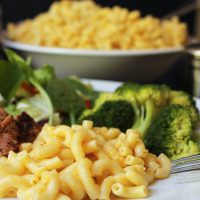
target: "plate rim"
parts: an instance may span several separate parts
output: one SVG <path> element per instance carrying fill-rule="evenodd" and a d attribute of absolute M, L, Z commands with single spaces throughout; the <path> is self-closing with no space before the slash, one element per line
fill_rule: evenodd
<path fill-rule="evenodd" d="M 72 55 L 93 56 L 107 56 L 105 57 L 114 56 L 112 57 L 120 56 L 124 56 L 122 57 L 129 56 L 145 56 L 169 54 L 179 53 L 183 53 L 185 48 L 183 46 L 168 48 L 152 49 L 148 49 L 142 50 L 144 49 L 138 50 L 98 50 L 78 49 L 73 49 L 54 47 L 46 47 L 35 45 L 27 44 L 20 42 L 13 41 L 9 39 L 8 39 L 4 36 L 2 36 L 2 42 L 3 46 L 10 48 L 11 48 L 22 51 L 39 53 L 46 54 L 67 55 Z"/>

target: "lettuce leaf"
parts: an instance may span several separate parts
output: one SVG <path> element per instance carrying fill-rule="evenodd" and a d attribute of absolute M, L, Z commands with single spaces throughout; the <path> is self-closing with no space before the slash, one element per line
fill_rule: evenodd
<path fill-rule="evenodd" d="M 44 99 L 48 108 L 48 115 L 49 123 L 52 124 L 54 111 L 52 103 L 47 93 L 41 84 L 37 79 L 34 74 L 34 72 L 31 66 L 31 60 L 29 57 L 26 61 L 17 54 L 11 50 L 7 49 L 6 48 L 5 52 L 8 59 L 8 62 L 2 61 L 2 70 L 0 70 L 5 81 L 8 80 L 10 81 L 9 86 L 5 87 L 3 84 L 3 80 L 0 84 L 2 88 L 0 88 L 0 90 L 2 94 L 7 100 L 8 103 L 10 101 L 12 97 L 14 97 L 16 91 L 19 87 L 22 81 L 22 80 L 26 80 L 36 88 Z M 14 78 L 14 79 L 11 78 L 15 77 Z M 8 70 L 7 68 L 8 65 Z M 16 71 L 11 71 L 14 70 Z"/>
<path fill-rule="evenodd" d="M 22 82 L 25 78 L 25 74 L 24 73 L 18 66 L 13 63 L 6 61 L 1 60 L 0 63 L 0 92 L 1 94 L 4 98 L 6 105 L 10 103 L 11 100 L 14 96 L 17 90 Z"/>

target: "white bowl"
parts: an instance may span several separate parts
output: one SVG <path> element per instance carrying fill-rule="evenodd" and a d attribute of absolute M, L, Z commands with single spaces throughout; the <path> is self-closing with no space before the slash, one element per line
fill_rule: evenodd
<path fill-rule="evenodd" d="M 55 66 L 55 70 L 58 77 L 63 77 L 69 75 L 75 75 L 86 78 L 103 79 L 118 80 L 125 81 L 130 80 L 143 82 L 144 81 L 150 81 L 154 80 L 159 77 L 171 67 L 183 54 L 183 47 L 177 48 L 156 49 L 144 50 L 90 50 L 74 49 L 56 48 L 44 47 L 29 45 L 11 41 L 3 38 L 2 42 L 4 47 L 11 48 L 18 51 L 21 55 L 26 57 L 31 56 L 32 58 L 33 66 L 38 67 L 45 64 L 49 64 Z"/>

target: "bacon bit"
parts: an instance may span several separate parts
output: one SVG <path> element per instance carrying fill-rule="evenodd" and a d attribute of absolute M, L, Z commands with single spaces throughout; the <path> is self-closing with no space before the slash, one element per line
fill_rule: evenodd
<path fill-rule="evenodd" d="M 21 85 L 22 88 L 29 93 L 29 94 L 34 95 L 38 93 L 37 89 L 31 85 L 25 82 L 24 81 Z"/>
<path fill-rule="evenodd" d="M 85 102 L 86 108 L 90 109 L 91 107 L 91 101 L 89 99 L 85 100 Z"/>

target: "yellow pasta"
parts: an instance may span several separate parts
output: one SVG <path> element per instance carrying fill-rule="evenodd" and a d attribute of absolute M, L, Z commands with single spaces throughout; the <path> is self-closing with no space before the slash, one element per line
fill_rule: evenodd
<path fill-rule="evenodd" d="M 96 140 L 92 140 L 84 144 L 83 149 L 84 147 L 84 152 L 86 153 L 90 153 L 98 151 L 98 144 Z"/>
<path fill-rule="evenodd" d="M 24 143 L 20 144 L 20 148 L 19 146 L 20 151 L 27 150 L 25 151 L 30 152 L 32 149 L 32 143 Z"/>
<path fill-rule="evenodd" d="M 124 157 L 129 156 L 127 155 L 132 155 L 133 154 L 132 150 L 128 147 L 123 145 L 124 146 L 120 146 L 119 150 L 119 154 Z"/>
<path fill-rule="evenodd" d="M 125 163 L 128 165 L 132 165 L 130 166 L 137 165 L 144 165 L 144 163 L 143 159 L 139 158 L 140 157 L 132 156 L 131 154 L 127 156 L 125 160 Z"/>
<path fill-rule="evenodd" d="M 99 199 L 105 200 L 109 200 L 110 198 L 111 190 L 112 186 L 115 182 L 114 178 L 113 176 L 109 176 L 105 178 L 102 183 L 100 188 L 100 192 Z"/>
<path fill-rule="evenodd" d="M 34 197 L 34 199 L 42 199 L 55 200 L 56 197 L 59 191 L 59 188 L 60 182 L 58 173 L 55 171 L 50 171 L 52 172 L 46 171 L 44 171 L 41 176 L 41 177 L 40 181 L 33 186 L 29 187 L 20 188 L 17 193 L 18 198 L 21 200 L 25 200 L 30 199 Z"/>
<path fill-rule="evenodd" d="M 143 185 L 137 186 L 128 187 L 123 185 L 124 184 L 118 183 L 116 183 L 112 185 L 112 192 L 116 195 L 123 198 L 143 198 L 148 196 L 148 192 L 147 187 Z"/>
<path fill-rule="evenodd" d="M 127 178 L 125 174 L 126 173 L 118 173 L 118 174 L 114 176 L 114 178 L 115 182 L 120 183 L 126 186 L 132 186 L 133 185 Z"/>
<path fill-rule="evenodd" d="M 107 50 L 120 49 L 124 50 L 139 49 L 145 49 L 171 47 L 179 47 L 185 45 L 187 38 L 187 27 L 185 23 L 181 23 L 177 17 L 173 17 L 172 19 L 162 20 L 159 19 L 150 15 L 142 17 L 139 11 L 128 11 L 128 9 L 117 6 L 112 8 L 102 7 L 89 0 L 79 1 L 64 0 L 53 3 L 48 11 L 37 16 L 33 19 L 29 19 L 17 24 L 9 23 L 7 27 L 7 35 L 12 40 L 24 43 L 44 46 L 69 48 L 90 49 L 103 49 Z"/>
<path fill-rule="evenodd" d="M 74 160 L 74 157 L 70 149 L 66 148 L 63 149 L 62 148 L 59 154 L 59 157 L 63 160 L 67 159 L 71 159 Z"/>
<path fill-rule="evenodd" d="M 125 175 L 127 179 L 135 185 L 143 185 L 147 186 L 148 184 L 145 178 L 146 177 L 143 177 L 140 173 L 135 170 L 131 169 L 133 170 L 129 169 L 131 170 L 126 171 Z"/>
<path fill-rule="evenodd" d="M 158 162 L 160 163 L 160 167 L 156 169 L 155 176 L 157 178 L 166 178 L 164 177 L 169 176 L 170 168 L 170 162 L 168 158 L 164 154 L 160 154 L 158 157 Z"/>
<path fill-rule="evenodd" d="M 57 195 L 55 200 L 71 200 L 71 198 L 63 194 L 59 194 Z"/>
<path fill-rule="evenodd" d="M 17 153 L 10 151 L 8 157 L 0 157 L 0 197 L 16 197 L 20 200 L 34 199 L 41 200 L 47 199 L 50 200 L 66 200 L 99 199 L 110 200 L 112 198 L 141 198 L 149 196 L 148 185 L 156 179 L 167 178 L 169 175 L 171 164 L 168 158 L 163 154 L 156 156 L 148 152 L 140 138 L 140 134 L 134 130 L 127 130 L 126 134 L 122 133 L 118 129 L 102 127 L 93 127 L 92 121 L 83 121 L 82 125 L 74 125 L 70 127 L 62 125 L 54 127 L 46 124 L 43 128 L 33 144 L 21 144 L 21 150 Z"/>
<path fill-rule="evenodd" d="M 60 150 L 61 146 L 61 144 L 58 138 L 52 137 L 46 137 L 44 140 L 42 139 L 38 141 L 37 139 L 33 144 L 33 148 L 31 152 L 32 157 L 36 159 L 44 159 L 52 157 L 56 155 L 57 155 Z"/>
<path fill-rule="evenodd" d="M 100 159 L 96 161 L 93 164 L 92 171 L 92 175 L 95 176 L 101 176 L 103 175 L 105 171 L 110 172 L 108 173 L 113 174 L 115 175 L 123 171 L 122 167 L 117 163 L 114 161 L 110 159 Z"/>
<path fill-rule="evenodd" d="M 62 185 L 62 189 L 61 187 L 62 192 L 66 194 L 67 195 L 71 195 L 72 200 L 73 199 L 80 200 L 84 198 L 85 194 L 84 186 L 83 185 L 78 177 L 73 174 L 67 173 L 62 173 L 60 176 L 61 183 Z"/>
<path fill-rule="evenodd" d="M 0 179 L 0 198 L 5 197 L 15 197 L 18 190 L 24 188 L 26 188 L 30 186 L 28 182 L 29 181 L 27 181 L 23 178 L 19 176 L 15 175 L 10 175 L 6 176 Z"/>
<path fill-rule="evenodd" d="M 79 160 L 77 164 L 78 172 L 80 178 L 90 199 L 98 199 L 100 194 L 100 186 L 95 183 L 95 181 L 92 176 L 91 169 L 92 164 L 90 160 L 86 158 L 83 158 Z"/>

